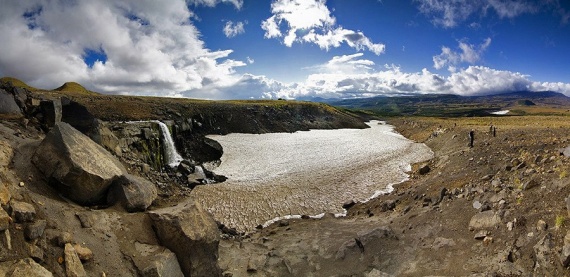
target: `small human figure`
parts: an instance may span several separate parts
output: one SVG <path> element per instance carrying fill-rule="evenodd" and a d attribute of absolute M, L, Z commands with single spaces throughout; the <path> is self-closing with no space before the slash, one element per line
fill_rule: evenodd
<path fill-rule="evenodd" d="M 471 147 L 472 148 L 474 144 L 474 130 L 472 129 L 469 133 L 469 147 Z"/>
<path fill-rule="evenodd" d="M 493 126 L 493 137 L 496 137 L 496 126 Z"/>

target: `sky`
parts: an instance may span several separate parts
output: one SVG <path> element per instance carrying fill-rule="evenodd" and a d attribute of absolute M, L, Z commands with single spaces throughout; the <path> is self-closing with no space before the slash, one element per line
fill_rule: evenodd
<path fill-rule="evenodd" d="M 0 76 L 15 77 L 35 87 L 53 89 L 69 81 L 78 82 L 90 90 L 110 94 L 139 95 L 212 99 L 275 99 L 346 98 L 416 94 L 439 94 L 482 95 L 524 90 L 533 91 L 551 90 L 570 95 L 570 0 L 469 0 L 221 0 L 97 0 L 89 1 L 67 0 L 0 0 Z"/>

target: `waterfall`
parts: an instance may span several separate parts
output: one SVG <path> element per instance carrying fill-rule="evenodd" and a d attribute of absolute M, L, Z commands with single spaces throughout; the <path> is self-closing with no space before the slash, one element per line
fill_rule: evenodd
<path fill-rule="evenodd" d="M 154 121 L 152 122 L 158 123 L 161 129 L 163 138 L 164 138 L 164 148 L 166 160 L 170 167 L 174 167 L 178 166 L 183 159 L 181 155 L 177 152 L 175 145 L 167 125 L 162 122 L 158 121 Z"/>

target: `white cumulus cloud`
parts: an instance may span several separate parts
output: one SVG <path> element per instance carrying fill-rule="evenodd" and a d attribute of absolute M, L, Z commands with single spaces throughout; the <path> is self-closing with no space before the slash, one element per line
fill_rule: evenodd
<path fill-rule="evenodd" d="M 477 15 L 486 16 L 490 10 L 501 18 L 513 18 L 523 14 L 536 12 L 540 7 L 535 1 L 519 0 L 521 1 L 505 0 L 471 0 L 467 1 L 447 0 L 413 0 L 418 3 L 420 12 L 432 18 L 432 22 L 436 25 L 446 28 L 451 28 L 456 26 Z"/>
<path fill-rule="evenodd" d="M 236 67 L 245 66 L 244 62 L 229 59 L 232 50 L 213 51 L 206 48 L 200 37 L 200 33 L 192 23 L 193 14 L 184 0 L 159 2 L 149 0 L 143 1 L 130 0 L 116 1 L 109 0 L 93 1 L 61 1 L 31 0 L 27 1 L 4 1 L 0 10 L 0 75 L 17 77 L 33 85 L 44 88 L 55 88 L 67 81 L 76 81 L 93 90 L 110 93 L 121 93 L 178 96 L 180 92 L 218 86 L 225 87 L 239 79 L 235 72 Z M 198 5 L 213 5 L 224 1 L 240 8 L 244 1 L 195 0 L 188 3 Z M 88 52 L 99 52 L 104 58 L 90 65 L 83 61 Z"/>
<path fill-rule="evenodd" d="M 491 44 L 491 38 L 486 38 L 483 43 L 477 46 L 472 44 L 467 43 L 466 40 L 460 41 L 458 47 L 460 51 L 453 51 L 450 47 L 443 46 L 441 54 L 437 55 L 433 57 L 434 68 L 439 69 L 443 68 L 446 66 L 448 66 L 449 71 L 455 71 L 457 66 L 462 63 L 466 63 L 473 64 L 481 60 L 482 55 Z"/>
<path fill-rule="evenodd" d="M 226 37 L 231 38 L 237 36 L 237 35 L 245 33 L 244 25 L 248 23 L 246 22 L 239 22 L 227 21 L 225 25 L 224 26 L 223 31 L 226 36 Z"/>
<path fill-rule="evenodd" d="M 262 22 L 261 27 L 265 32 L 265 38 L 282 38 L 283 43 L 290 48 L 296 42 L 308 42 L 317 44 L 322 49 L 328 50 L 339 47 L 344 43 L 353 48 L 359 51 L 367 50 L 379 55 L 385 51 L 385 45 L 380 43 L 374 43 L 360 31 L 349 30 L 337 25 L 336 18 L 332 16 L 330 11 L 326 5 L 326 0 L 277 0 L 272 3 L 271 8 L 272 16 Z"/>
<path fill-rule="evenodd" d="M 376 68 L 373 62 L 362 58 L 361 53 L 356 55 L 336 56 L 326 63 L 312 67 L 317 72 L 308 76 L 305 81 L 293 84 L 281 84 L 270 87 L 261 88 L 267 98 L 308 98 L 312 97 L 333 98 L 345 98 L 421 94 L 485 95 L 518 91 L 539 91 L 550 90 L 560 92 L 570 96 L 570 83 L 541 83 L 530 80 L 530 76 L 515 72 L 494 69 L 482 66 L 472 66 L 452 72 L 448 77 L 424 69 L 419 72 L 403 72 L 399 66 L 393 65 L 386 65 L 382 68 Z"/>

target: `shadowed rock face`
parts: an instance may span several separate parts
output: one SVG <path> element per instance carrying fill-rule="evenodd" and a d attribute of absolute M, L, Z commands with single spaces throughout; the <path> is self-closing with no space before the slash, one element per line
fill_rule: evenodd
<path fill-rule="evenodd" d="M 13 96 L 9 93 L 2 89 L 0 89 L 0 114 L 5 114 L 9 115 L 20 116 L 22 115 L 19 107 L 16 103 Z"/>
<path fill-rule="evenodd" d="M 87 205 L 100 203 L 104 199 L 108 188 L 116 179 L 125 174 L 126 170 L 120 162 L 107 151 L 87 137 L 66 123 L 60 122 L 49 132 L 34 154 L 32 161 L 51 183 L 57 187 L 64 195 L 81 204 Z"/>

